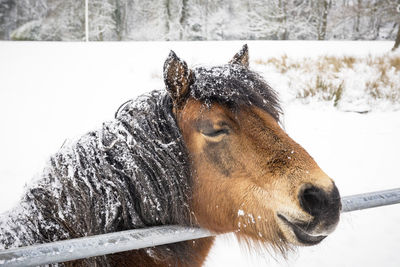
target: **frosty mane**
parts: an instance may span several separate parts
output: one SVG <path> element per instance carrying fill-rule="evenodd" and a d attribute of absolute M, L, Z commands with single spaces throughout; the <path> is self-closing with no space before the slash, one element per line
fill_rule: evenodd
<path fill-rule="evenodd" d="M 191 194 L 191 177 L 187 153 L 173 115 L 171 99 L 166 92 L 154 91 L 124 104 L 117 113 L 115 120 L 103 124 L 101 129 L 90 132 L 82 137 L 76 142 L 64 147 L 50 159 L 48 165 L 35 183 L 28 188 L 25 196 L 17 207 L 5 214 L 0 220 L 0 249 L 98 234 L 152 226 L 173 224 L 193 226 L 189 208 L 189 201 Z M 146 252 L 157 258 L 164 258 L 177 253 L 184 257 L 187 252 L 181 244 L 157 247 L 155 251 L 147 248 Z M 90 266 L 94 262 L 106 265 L 108 255 L 85 260 Z"/>
<path fill-rule="evenodd" d="M 227 106 L 237 111 L 240 106 L 256 106 L 268 112 L 275 120 L 279 122 L 282 111 L 276 94 L 273 90 L 264 80 L 260 75 L 239 64 L 228 64 L 221 66 L 217 66 L 209 68 L 201 67 L 194 69 L 194 79 L 193 83 L 190 87 L 190 95 L 197 100 L 209 104 L 216 102 Z"/>

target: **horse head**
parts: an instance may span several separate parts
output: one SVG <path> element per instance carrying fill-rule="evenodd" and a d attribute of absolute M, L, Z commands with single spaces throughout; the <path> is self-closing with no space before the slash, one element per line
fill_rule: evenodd
<path fill-rule="evenodd" d="M 193 180 L 192 208 L 199 225 L 217 233 L 234 232 L 240 237 L 253 239 L 268 244 L 283 251 L 292 245 L 313 245 L 320 242 L 336 228 L 341 207 L 339 192 L 332 179 L 324 173 L 311 156 L 303 148 L 287 135 L 280 125 L 281 110 L 276 94 L 261 76 L 249 69 L 248 47 L 245 45 L 228 64 L 215 67 L 190 69 L 184 61 L 171 52 L 164 66 L 164 78 L 167 90 L 173 101 L 173 111 L 189 154 Z"/>

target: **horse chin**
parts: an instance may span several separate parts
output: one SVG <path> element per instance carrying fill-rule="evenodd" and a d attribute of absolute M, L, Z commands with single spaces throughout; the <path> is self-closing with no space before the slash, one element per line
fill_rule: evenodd
<path fill-rule="evenodd" d="M 286 217 L 278 213 L 277 216 L 279 221 L 278 225 L 279 224 L 284 235 L 287 240 L 288 241 L 295 245 L 302 246 L 309 246 L 318 244 L 328 236 L 325 234 L 315 234 L 310 232 L 299 224 L 291 221 Z"/>

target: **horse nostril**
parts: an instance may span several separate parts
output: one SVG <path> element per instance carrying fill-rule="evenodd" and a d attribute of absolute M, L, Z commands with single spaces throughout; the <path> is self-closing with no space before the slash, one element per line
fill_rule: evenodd
<path fill-rule="evenodd" d="M 313 186 L 309 187 L 306 187 L 300 191 L 299 195 L 299 199 L 301 207 L 307 212 L 313 216 L 317 216 L 325 211 L 329 208 L 329 201 L 328 197 L 329 197 L 327 193 L 321 189 Z"/>

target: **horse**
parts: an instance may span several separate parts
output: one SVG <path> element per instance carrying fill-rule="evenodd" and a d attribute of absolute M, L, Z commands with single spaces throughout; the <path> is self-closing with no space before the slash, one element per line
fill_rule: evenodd
<path fill-rule="evenodd" d="M 103 123 L 100 129 L 89 132 L 77 140 L 65 144 L 49 161 L 36 180 L 29 186 L 17 206 L 0 216 L 0 249 L 5 249 L 118 231 L 164 225 L 176 225 L 205 228 L 217 234 L 233 232 L 243 242 L 254 241 L 284 253 L 294 247 L 318 244 L 334 230 L 338 222 L 341 207 L 339 192 L 333 180 L 323 172 L 311 156 L 284 132 L 281 126 L 282 110 L 276 93 L 257 72 L 250 70 L 248 48 L 245 44 L 229 63 L 220 66 L 191 68 L 171 50 L 164 65 L 165 90 L 155 90 L 124 103 L 116 112 L 114 120 Z M 214 240 L 214 236 L 200 239 L 61 263 L 60 266 L 202 266 Z"/>

